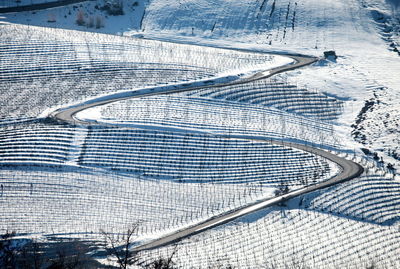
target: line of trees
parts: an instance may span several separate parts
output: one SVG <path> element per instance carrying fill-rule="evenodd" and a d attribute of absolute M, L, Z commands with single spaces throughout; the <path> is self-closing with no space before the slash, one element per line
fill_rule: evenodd
<path fill-rule="evenodd" d="M 132 247 L 135 242 L 135 237 L 139 226 L 135 224 L 124 232 L 122 236 L 118 236 L 101 230 L 101 234 L 105 237 L 101 245 L 105 250 L 105 254 L 108 260 L 115 265 L 104 265 L 99 263 L 95 258 L 88 254 L 93 249 L 93 245 L 76 240 L 74 241 L 60 241 L 56 243 L 40 243 L 34 240 L 21 239 L 17 239 L 15 232 L 7 232 L 0 236 L 0 268 L 9 269 L 76 269 L 99 268 L 116 268 L 125 269 L 132 268 L 155 269 L 175 269 L 173 259 L 177 249 L 167 258 L 160 257 L 151 261 L 145 262 L 141 261 L 139 252 L 135 251 Z"/>

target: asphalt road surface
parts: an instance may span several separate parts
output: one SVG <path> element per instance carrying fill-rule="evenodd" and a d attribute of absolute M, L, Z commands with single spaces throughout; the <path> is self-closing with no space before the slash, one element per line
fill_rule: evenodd
<path fill-rule="evenodd" d="M 86 109 L 119 101 L 134 98 L 164 94 L 168 94 L 180 92 L 190 91 L 198 89 L 213 88 L 237 85 L 243 84 L 254 81 L 266 78 L 279 73 L 295 69 L 316 62 L 318 58 L 300 55 L 282 55 L 293 59 L 295 63 L 288 64 L 283 66 L 260 72 L 246 79 L 226 83 L 214 84 L 206 86 L 189 86 L 185 83 L 175 85 L 176 89 L 168 89 L 164 91 L 148 92 L 144 92 L 139 90 L 130 92 L 129 94 L 122 97 L 118 94 L 112 94 L 106 97 L 95 98 L 80 105 L 63 108 L 57 110 L 50 115 L 50 117 L 63 122 L 68 122 L 74 124 L 88 125 L 93 124 L 83 121 L 74 118 L 74 115 Z"/>
<path fill-rule="evenodd" d="M 269 206 L 275 205 L 281 203 L 290 199 L 310 192 L 328 187 L 360 176 L 364 171 L 363 167 L 356 163 L 338 156 L 329 152 L 302 144 L 278 141 L 272 141 L 273 144 L 282 145 L 295 148 L 315 154 L 334 162 L 340 166 L 341 172 L 337 175 L 326 181 L 319 183 L 297 190 L 288 193 L 277 197 L 260 200 L 248 205 L 233 210 L 214 217 L 192 226 L 142 245 L 135 248 L 136 251 L 152 249 L 176 242 L 191 235 L 193 235 L 205 230 L 231 221 L 235 219 Z M 267 142 L 271 143 L 271 142 L 268 138 Z"/>

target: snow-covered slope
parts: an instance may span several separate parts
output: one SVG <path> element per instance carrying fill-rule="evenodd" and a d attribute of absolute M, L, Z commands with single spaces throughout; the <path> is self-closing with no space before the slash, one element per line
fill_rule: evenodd
<path fill-rule="evenodd" d="M 225 50 L 139 39 L 135 39 L 75 31 L 58 30 L 47 28 L 30 27 L 19 25 L 5 25 L 0 25 L 0 33 L 2 37 L 0 44 L 0 90 L 2 95 L 0 113 L 0 118 L 35 117 L 52 108 L 86 100 L 90 97 L 144 88 L 158 85 L 187 83 L 198 80 L 230 77 L 237 78 L 241 75 L 250 75 L 259 71 L 293 62 L 290 58 L 256 53 L 250 53 L 241 51 Z M 25 102 L 26 95 L 34 95 L 30 102 Z M 53 90 L 56 84 L 59 90 Z"/>
<path fill-rule="evenodd" d="M 235 222 L 220 228 L 215 228 L 185 240 L 175 246 L 171 246 L 146 252 L 141 255 L 144 263 L 156 256 L 169 257 L 175 249 L 174 259 L 180 268 L 205 268 L 223 266 L 234 268 L 372 268 L 398 268 L 400 264 L 398 253 L 400 235 L 397 227 L 379 225 L 347 218 L 324 211 L 303 210 L 296 206 L 290 207 L 283 206 L 264 210 L 240 219 Z"/>
<path fill-rule="evenodd" d="M 356 0 L 346 1 L 316 1 L 312 0 L 290 1 L 224 1 L 220 0 L 208 1 L 172 1 L 152 0 L 146 10 L 141 31 L 144 35 L 174 39 L 218 45 L 252 47 L 265 50 L 292 51 L 320 55 L 327 50 L 335 50 L 339 57 L 336 62 L 322 62 L 313 67 L 287 74 L 292 82 L 322 91 L 337 98 L 347 100 L 343 116 L 338 122 L 347 139 L 348 147 L 353 148 L 365 147 L 374 152 L 384 159 L 385 163 L 400 168 L 399 153 L 397 137 L 399 129 L 396 120 L 399 116 L 398 112 L 398 94 L 400 90 L 400 81 L 398 77 L 400 62 L 398 53 L 393 49 L 397 46 L 399 23 L 398 1 L 360 1 Z M 364 109 L 366 101 L 374 99 L 377 105 L 369 109 Z M 355 141 L 362 144 L 354 144 Z"/>
<path fill-rule="evenodd" d="M 122 1 L 122 5 L 123 15 L 109 15 L 107 2 L 118 2 L 116 1 L 94 0 L 96 1 L 83 1 L 83 2 L 50 9 L 1 14 L 0 17 L 5 21 L 24 24 L 55 28 L 70 29 L 74 29 L 84 31 L 106 33 L 121 35 L 125 31 L 141 28 L 141 22 L 143 18 L 146 0 L 128 1 Z M 34 0 L 33 4 L 40 1 L 45 3 L 45 0 Z M 13 2 L 7 6 L 16 5 Z M 77 22 L 79 17 L 80 21 L 78 26 Z"/>
<path fill-rule="evenodd" d="M 103 223 L 109 231 L 116 229 L 120 231 L 133 222 L 143 220 L 140 235 L 153 237 L 263 197 L 271 197 L 277 185 L 284 183 L 293 187 L 311 184 L 315 178 L 322 180 L 337 172 L 334 165 L 312 154 L 256 142 L 227 139 L 219 137 L 248 135 L 307 143 L 335 150 L 338 154 L 358 161 L 371 169 L 358 179 L 294 199 L 287 204 L 262 211 L 184 240 L 179 246 L 174 261 L 182 268 L 194 267 L 205 268 L 229 265 L 240 268 L 260 268 L 266 266 L 283 268 L 297 264 L 317 268 L 399 267 L 399 233 L 400 105 L 399 9 L 397 0 L 154 0 L 123 1 L 123 15 L 114 16 L 107 13 L 104 0 L 97 0 L 53 9 L 1 15 L 0 84 L 2 99 L 0 134 L 0 154 L 1 212 L 8 216 L 0 221 L 1 232 L 14 226 L 18 232 L 45 233 L 48 227 L 62 233 L 97 232 Z M 191 92 L 126 100 L 79 112 L 77 118 L 108 126 L 99 127 L 65 126 L 35 119 L 59 107 L 87 100 L 95 96 L 164 84 L 184 83 L 200 79 L 259 70 L 273 63 L 288 63 L 261 53 L 226 51 L 214 47 L 228 47 L 259 51 L 291 52 L 322 56 L 324 51 L 334 50 L 339 58 L 321 60 L 311 66 L 280 74 L 276 77 L 232 87 L 198 89 Z M 146 260 L 170 253 L 175 247 L 166 247 L 144 253 L 141 259 Z M 215 48 L 206 48 L 155 41 L 149 39 L 208 45 Z M 77 30 L 69 31 L 6 24 L 7 22 Z M 81 31 L 109 33 L 126 37 L 85 33 Z M 129 39 L 133 36 L 147 39 Z"/>
<path fill-rule="evenodd" d="M 105 1 L 99 0 L 42 11 L 4 14 L 4 21 L 91 31 L 96 31 L 116 34 L 133 35 L 223 46 L 250 48 L 262 50 L 293 51 L 319 55 L 326 50 L 335 50 L 339 57 L 336 63 L 322 63 L 322 67 L 318 66 L 290 74 L 296 82 L 341 98 L 347 98 L 344 128 L 348 127 L 346 135 L 349 139 L 348 145 L 353 148 L 361 145 L 354 146 L 354 138 L 372 151 L 377 152 L 385 161 L 399 167 L 397 143 L 395 138 L 397 133 L 390 125 L 396 125 L 397 111 L 391 108 L 395 106 L 400 84 L 397 75 L 400 65 L 397 51 L 399 27 L 399 12 L 398 1 L 386 0 L 353 0 L 347 1 L 285 0 L 281 1 L 267 0 L 248 1 L 230 0 L 191 0 L 179 1 L 175 0 L 123 1 L 124 15 L 115 16 L 107 15 L 106 11 L 100 9 L 105 5 Z M 376 143 L 374 138 L 381 129 L 367 123 L 358 123 L 352 127 L 366 100 L 370 100 L 376 94 L 383 105 L 366 112 L 370 120 L 379 122 L 388 109 L 391 115 L 385 130 L 385 144 Z M 87 23 L 91 17 L 101 16 L 105 26 L 97 29 L 88 24 L 79 27 L 76 23 L 78 11 L 83 10 Z M 359 132 L 367 141 L 361 141 L 356 137 Z M 56 22 L 48 22 L 48 16 L 56 17 Z M 360 127 L 368 124 L 368 128 Z"/>
<path fill-rule="evenodd" d="M 279 185 L 298 188 L 330 177 L 337 172 L 337 167 L 323 158 L 292 148 L 239 139 L 230 139 L 199 132 L 194 133 L 184 129 L 169 129 L 155 125 L 124 128 L 74 126 L 57 123 L 46 116 L 59 107 L 84 101 L 96 96 L 138 90 L 157 85 L 176 84 L 183 84 L 207 78 L 209 83 L 214 83 L 213 78 L 232 77 L 236 79 L 292 62 L 289 58 L 260 53 L 219 49 L 66 30 L 3 24 L 0 29 L 2 35 L 0 69 L 2 74 L 0 88 L 2 100 L 0 127 L 0 175 L 2 212 L 6 217 L 1 220 L 1 231 L 12 229 L 19 233 L 64 234 L 120 230 L 134 222 L 144 222 L 139 233 L 161 232 L 194 222 L 251 202 L 262 197 L 270 197 Z M 311 141 L 320 128 L 329 137 L 330 124 L 311 119 L 307 127 L 295 127 L 292 136 L 282 131 L 274 135 L 289 139 L 307 128 Z M 271 111 L 271 121 L 277 122 L 284 117 L 295 126 L 300 124 L 302 117 L 292 117 L 276 109 Z M 178 100 L 160 107 L 162 112 L 171 111 L 173 117 L 181 118 L 182 123 L 190 124 L 189 119 L 180 114 L 173 106 L 182 102 Z M 171 193 L 158 202 L 148 194 Z M 194 110 L 213 105 L 213 100 L 205 100 Z M 115 208 L 115 215 L 103 214 L 107 206 Z M 215 107 L 229 108 L 228 104 L 215 103 Z M 182 97 L 189 103 L 196 102 L 195 98 Z M 115 202 L 101 201 L 102 194 Z M 243 105 L 237 104 L 237 113 L 244 109 Z M 84 115 L 91 115 L 90 111 L 82 111 Z M 222 126 L 224 132 L 231 126 Z M 125 216 L 117 221 L 118 214 Z M 124 212 L 128 207 L 133 213 Z M 45 203 L 52 200 L 51 207 Z M 201 200 L 212 202 L 206 205 Z M 127 123 L 121 118 L 123 127 Z M 202 191 L 211 192 L 204 196 Z M 92 182 L 97 177 L 98 183 Z M 214 198 L 221 199 L 215 203 Z"/>

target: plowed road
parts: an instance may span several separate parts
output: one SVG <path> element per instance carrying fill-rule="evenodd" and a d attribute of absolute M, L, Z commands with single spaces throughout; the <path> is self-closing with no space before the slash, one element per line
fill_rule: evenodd
<path fill-rule="evenodd" d="M 319 183 L 276 197 L 258 201 L 211 218 L 181 230 L 136 247 L 136 251 L 155 248 L 172 243 L 215 226 L 223 224 L 245 215 L 266 207 L 277 204 L 292 198 L 355 178 L 361 175 L 363 171 L 363 167 L 354 162 L 345 159 L 326 151 L 303 144 L 292 143 L 272 140 L 268 139 L 265 142 L 287 146 L 302 150 L 318 155 L 338 164 L 341 168 L 341 172 L 332 178 L 324 182 Z M 85 122 L 74 118 L 75 114 L 81 111 L 89 108 L 127 99 L 148 96 L 178 92 L 189 91 L 201 88 L 216 87 L 222 87 L 247 83 L 253 81 L 269 77 L 275 74 L 295 69 L 312 63 L 318 60 L 317 58 L 300 55 L 283 55 L 293 59 L 294 63 L 258 73 L 249 78 L 234 82 L 225 83 L 221 83 L 217 85 L 191 87 L 186 84 L 177 85 L 175 89 L 169 89 L 154 92 L 142 91 L 134 91 L 122 97 L 119 95 L 112 95 L 91 100 L 80 105 L 64 108 L 54 112 L 51 116 L 57 120 L 77 124 L 90 125 L 99 123 L 93 122 Z M 263 140 L 259 138 L 252 140 Z M 235 138 L 240 138 L 240 136 L 235 136 Z"/>

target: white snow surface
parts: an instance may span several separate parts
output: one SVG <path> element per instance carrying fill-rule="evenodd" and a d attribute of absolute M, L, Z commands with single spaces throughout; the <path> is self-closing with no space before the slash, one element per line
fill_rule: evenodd
<path fill-rule="evenodd" d="M 145 124 L 155 129 L 178 128 L 187 132 L 242 134 L 246 132 L 285 139 L 299 139 L 304 142 L 328 145 L 354 158 L 371 169 L 358 179 L 295 199 L 283 206 L 264 210 L 219 227 L 183 240 L 178 246 L 174 260 L 180 268 L 232 265 L 241 268 L 261 268 L 267 265 L 276 268 L 286 268 L 294 263 L 316 268 L 359 268 L 373 265 L 378 268 L 400 268 L 399 224 L 400 108 L 400 57 L 394 48 L 399 47 L 399 1 L 364 0 L 138 0 L 138 6 L 124 0 L 124 16 L 111 16 L 94 7 L 103 5 L 104 1 L 98 0 L 48 10 L 5 14 L 0 14 L 1 28 L 13 27 L 25 30 L 2 36 L 1 47 L 12 47 L 3 36 L 20 44 L 29 40 L 29 30 L 41 40 L 67 43 L 75 60 L 87 71 L 91 66 L 89 58 L 124 63 L 131 62 L 138 56 L 144 62 L 152 60 L 163 65 L 174 57 L 158 58 L 157 50 L 186 54 L 193 47 L 185 45 L 184 53 L 174 44 L 145 41 L 130 41 L 132 37 L 268 52 L 299 53 L 322 56 L 324 51 L 334 50 L 339 57 L 335 60 L 321 60 L 311 66 L 281 74 L 279 78 L 308 91 L 315 91 L 342 102 L 344 107 L 340 116 L 328 122 L 278 109 L 222 100 L 207 100 L 206 105 L 199 105 L 205 100 L 195 96 L 179 95 L 128 100 L 80 112 L 76 117 L 130 128 Z M 10 168 L 5 165 L 1 167 L 1 182 L 4 186 L 0 198 L 5 201 L 0 211 L 9 217 L 2 219 L 1 231 L 13 226 L 40 233 L 52 226 L 55 234 L 70 229 L 72 233 L 91 232 L 98 223 L 104 223 L 110 231 L 124 229 L 127 223 L 138 220 L 134 212 L 124 208 L 134 208 L 144 220 L 141 240 L 176 230 L 224 210 L 274 193 L 271 188 L 192 183 L 184 186 L 169 180 L 153 180 L 140 173 L 132 177 L 102 169 L 83 174 L 75 171 L 81 151 L 73 151 L 83 147 L 85 131 L 68 130 L 63 140 L 56 140 L 49 155 L 42 156 L 49 165 L 59 164 L 65 155 L 73 172 L 61 172 L 54 168 Z M 112 73 L 94 86 L 90 84 L 101 79 L 95 75 L 80 79 L 86 86 L 76 90 L 73 76 L 67 79 L 51 78 L 21 82 L 2 82 L 2 124 L 7 125 L 28 122 L 40 115 L 44 117 L 57 108 L 90 101 L 92 97 L 105 98 L 110 92 L 121 95 L 152 88 L 168 90 L 171 84 L 194 83 L 212 77 L 239 79 L 239 74 L 251 74 L 271 64 L 259 60 L 260 54 L 248 53 L 250 64 L 244 58 L 240 69 L 234 69 L 238 62 L 229 62 L 239 54 L 226 53 L 219 61 L 212 61 L 220 50 L 198 48 L 196 61 L 184 56 L 180 64 L 195 63 L 198 68 L 186 74 L 179 71 L 172 78 L 161 73 L 145 77 L 140 82 L 129 79 L 129 71 L 122 80 L 111 80 Z M 13 69 L 14 78 L 23 64 L 42 66 L 49 53 L 42 57 L 1 57 L 0 61 L 2 70 Z M 20 152 L 27 158 L 26 149 L 10 147 L 13 133 L 5 126 L 1 131 L 7 138 L 2 140 L 4 157 Z M 150 261 L 160 255 L 167 256 L 175 247 L 169 246 L 144 253 L 141 259 Z M 97 43 L 122 47 L 121 54 L 113 54 L 116 48 L 93 51 L 86 44 Z M 151 44 L 145 56 L 127 49 L 132 43 Z M 60 85 L 69 93 L 59 98 L 42 98 L 56 92 L 53 85 Z M 12 23 L 78 30 L 70 32 L 8 24 Z M 84 13 L 86 25 L 78 26 L 75 21 L 80 10 Z M 77 210 L 68 216 L 66 202 L 70 202 Z M 79 31 L 107 33 L 125 37 L 90 34 Z M 98 18 L 101 28 L 92 27 L 89 22 Z M 284 58 L 274 57 L 279 64 L 287 63 Z M 389 162 L 398 170 L 386 171 Z M 41 98 L 30 98 L 31 104 L 26 104 L 27 95 Z M 207 49 L 208 61 L 201 58 Z M 98 209 L 106 210 L 107 214 L 99 214 Z M 366 156 L 360 148 L 370 151 Z M 84 93 L 78 99 L 75 92 Z M 373 160 L 374 153 L 381 162 Z M 34 191 L 44 189 L 42 195 Z M 49 222 L 42 220 L 50 215 Z M 277 119 L 289 119 L 285 123 Z"/>
<path fill-rule="evenodd" d="M 42 11 L 4 14 L 3 21 L 117 34 L 121 35 L 147 37 L 181 42 L 250 49 L 286 52 L 300 52 L 320 56 L 325 50 L 335 50 L 339 57 L 336 63 L 323 62 L 312 67 L 293 72 L 289 75 L 295 82 L 347 100 L 345 116 L 339 120 L 340 128 L 348 138 L 346 142 L 350 148 L 366 147 L 375 152 L 388 163 L 392 163 L 399 169 L 399 161 L 394 158 L 399 152 L 396 140 L 396 133 L 390 132 L 392 122 L 383 127 L 388 134 L 384 136 L 385 144 L 373 141 L 381 128 L 376 128 L 372 125 L 365 132 L 367 139 L 364 146 L 353 142 L 351 126 L 364 103 L 378 91 L 383 103 L 389 103 L 389 107 L 381 106 L 368 116 L 374 121 L 380 121 L 380 117 L 389 111 L 394 120 L 398 118 L 397 109 L 390 109 L 398 105 L 395 101 L 400 88 L 400 82 L 397 78 L 397 74 L 400 69 L 399 55 L 391 49 L 390 44 L 398 40 L 398 5 L 397 1 L 371 0 L 342 0 L 338 1 L 322 0 L 245 1 L 239 0 L 187 0 L 183 1 L 171 0 L 139 0 L 134 7 L 129 1 L 123 1 L 125 14 L 121 16 L 109 16 L 94 7 L 103 5 L 103 1 L 90 2 Z M 98 29 L 75 25 L 76 15 L 79 9 L 85 10 L 87 19 L 91 16 L 104 16 L 105 27 Z M 51 13 L 58 19 L 56 23 L 46 22 Z M 391 148 L 395 148 L 394 155 Z"/>

